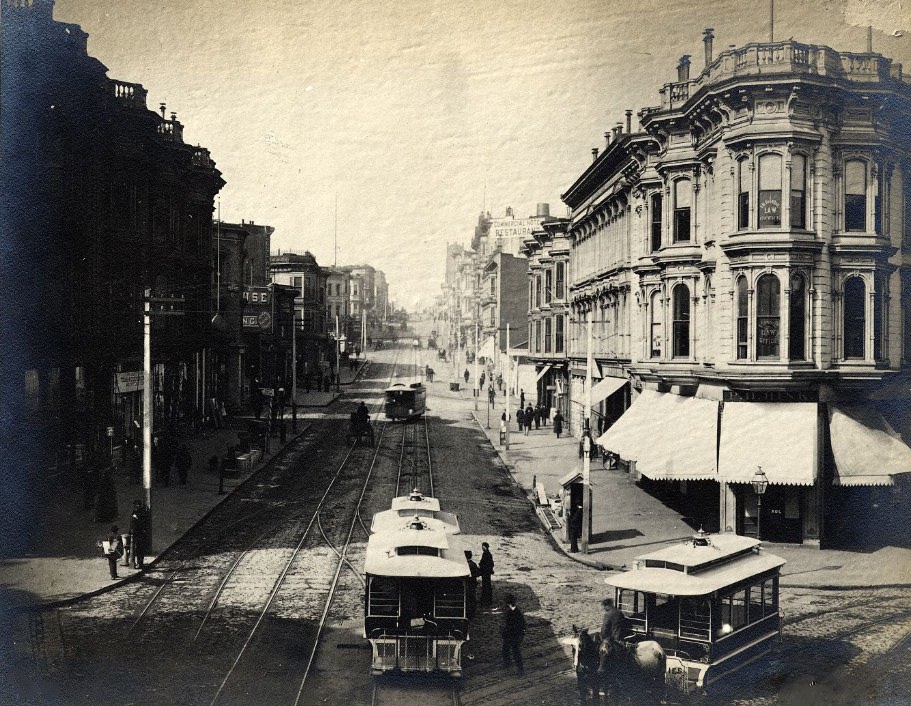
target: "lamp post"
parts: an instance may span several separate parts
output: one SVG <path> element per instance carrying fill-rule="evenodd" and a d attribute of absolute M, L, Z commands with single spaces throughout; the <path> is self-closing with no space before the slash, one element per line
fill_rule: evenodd
<path fill-rule="evenodd" d="M 769 484 L 768 478 L 759 466 L 751 482 L 755 493 L 757 497 L 757 540 L 761 540 L 761 503 L 762 497 L 766 491 Z"/>

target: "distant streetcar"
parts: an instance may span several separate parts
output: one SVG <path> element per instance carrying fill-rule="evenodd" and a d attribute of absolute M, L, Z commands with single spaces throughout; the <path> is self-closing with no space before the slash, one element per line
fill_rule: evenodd
<path fill-rule="evenodd" d="M 385 414 L 388 420 L 408 420 L 422 416 L 426 410 L 426 388 L 422 382 L 405 383 L 399 382 L 394 384 L 385 391 Z"/>
<path fill-rule="evenodd" d="M 365 569 L 366 574 L 364 632 L 371 645 L 371 671 L 375 676 L 391 672 L 440 672 L 455 677 L 462 676 L 461 649 L 468 636 L 468 609 L 467 588 L 470 572 L 458 535 L 460 525 L 453 514 L 440 512 L 437 499 L 424 497 L 416 489 L 408 496 L 394 499 L 391 509 L 374 515 L 366 552 Z"/>

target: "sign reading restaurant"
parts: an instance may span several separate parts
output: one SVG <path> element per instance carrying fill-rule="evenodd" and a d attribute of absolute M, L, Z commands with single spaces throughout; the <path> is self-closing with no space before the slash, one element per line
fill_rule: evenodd
<path fill-rule="evenodd" d="M 522 219 L 504 218 L 496 219 L 491 219 L 490 236 L 493 239 L 525 238 L 530 236 L 533 231 L 538 228 L 543 218 L 532 218 Z"/>

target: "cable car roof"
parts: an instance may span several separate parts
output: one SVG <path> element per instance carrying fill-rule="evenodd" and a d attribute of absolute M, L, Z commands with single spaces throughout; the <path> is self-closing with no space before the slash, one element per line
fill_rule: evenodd
<path fill-rule="evenodd" d="M 365 562 L 365 570 L 367 574 L 398 577 L 449 578 L 465 577 L 470 574 L 461 543 L 446 532 L 441 521 L 430 518 L 413 517 L 399 525 L 400 529 L 393 529 L 372 535 L 368 541 Z M 398 554 L 399 549 L 413 547 L 424 548 L 438 551 L 438 555 L 418 554 Z M 423 526 L 418 530 L 417 525 Z"/>
<path fill-rule="evenodd" d="M 392 510 L 418 509 L 418 508 L 436 511 L 440 511 L 440 504 L 438 499 L 433 497 L 423 495 L 415 489 L 407 496 L 400 496 L 393 499 L 391 505 Z"/>
<path fill-rule="evenodd" d="M 763 552 L 759 540 L 730 534 L 706 536 L 701 533 L 686 543 L 670 546 L 636 558 L 631 571 L 615 574 L 605 579 L 605 583 L 618 588 L 636 590 L 644 592 L 680 596 L 707 596 L 726 587 L 735 585 L 756 576 L 777 571 L 786 563 L 785 559 Z"/>
<path fill-rule="evenodd" d="M 409 507 L 399 510 L 389 510 L 376 513 L 373 517 L 370 529 L 371 533 L 376 533 L 392 531 L 402 526 L 403 518 L 413 517 L 415 515 L 425 518 L 436 520 L 441 523 L 443 531 L 449 534 L 460 534 L 460 528 L 458 517 L 454 514 L 422 507 L 418 508 Z"/>

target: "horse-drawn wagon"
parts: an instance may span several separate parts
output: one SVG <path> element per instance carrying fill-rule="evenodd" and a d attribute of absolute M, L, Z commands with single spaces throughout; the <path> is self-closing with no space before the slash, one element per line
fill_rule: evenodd
<path fill-rule="evenodd" d="M 354 411 L 350 416 L 348 430 L 346 436 L 347 443 L 352 444 L 362 440 L 368 441 L 370 446 L 374 447 L 374 429 L 368 418 L 366 420 L 359 415 Z"/>

